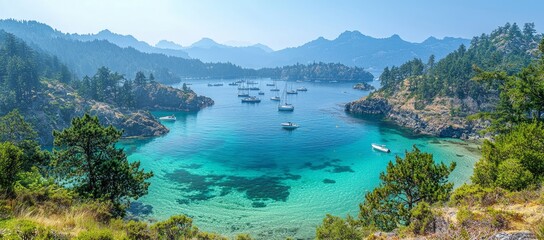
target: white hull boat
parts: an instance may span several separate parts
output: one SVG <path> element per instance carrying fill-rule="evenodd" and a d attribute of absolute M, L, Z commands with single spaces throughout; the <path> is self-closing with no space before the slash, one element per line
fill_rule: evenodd
<path fill-rule="evenodd" d="M 386 146 L 385 145 L 381 145 L 373 143 L 372 145 L 371 143 L 372 148 L 375 150 L 387 153 L 391 152 L 390 151 L 390 149 L 386 148 Z"/>
<path fill-rule="evenodd" d="M 295 129 L 299 127 L 300 126 L 295 123 L 291 122 L 286 122 L 281 124 L 282 126 L 282 128 L 290 130 Z"/>
<path fill-rule="evenodd" d="M 290 104 L 282 104 L 278 106 L 278 111 L 294 111 L 294 106 Z"/>
<path fill-rule="evenodd" d="M 159 118 L 159 120 L 166 121 L 176 121 L 176 117 L 173 115 L 169 116 L 164 116 Z"/>

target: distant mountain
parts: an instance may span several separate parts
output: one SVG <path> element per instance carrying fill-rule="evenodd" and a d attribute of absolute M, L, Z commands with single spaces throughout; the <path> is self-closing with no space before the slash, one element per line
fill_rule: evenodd
<path fill-rule="evenodd" d="M 257 69 L 263 67 L 262 62 L 270 58 L 270 54 L 273 50 L 266 46 L 261 44 L 243 47 L 234 47 L 222 44 L 220 44 L 209 38 L 204 38 L 194 43 L 190 47 L 183 49 L 188 53 L 190 57 L 198 59 L 204 62 L 228 62 L 245 67 Z M 273 67 L 284 66 L 282 65 L 278 65 Z"/>
<path fill-rule="evenodd" d="M 456 49 L 462 44 L 469 45 L 471 40 L 458 38 L 445 38 L 441 40 L 432 37 L 421 43 L 414 43 L 408 42 L 402 39 L 396 34 L 388 38 L 375 38 L 364 35 L 357 31 L 346 31 L 333 40 L 328 40 L 322 37 L 298 47 L 285 49 L 272 53 L 272 60 L 266 64 L 272 66 L 280 64 L 309 63 L 316 61 L 329 62 L 336 62 L 351 66 L 359 66 L 371 70 L 380 71 L 387 66 L 402 64 L 408 60 L 415 58 L 419 58 L 426 60 L 430 55 L 434 54 L 436 59 L 440 59 Z"/>
<path fill-rule="evenodd" d="M 74 34 L 69 34 L 68 36 L 76 40 L 85 41 L 106 40 L 119 46 L 124 48 L 131 47 L 139 51 L 146 53 L 155 53 L 164 54 L 170 56 L 185 58 L 189 58 L 189 55 L 181 49 L 169 48 L 160 48 L 154 47 L 145 42 L 140 41 L 131 35 L 124 35 L 113 33 L 107 29 L 103 30 L 96 34 L 86 34 L 82 35 Z"/>
<path fill-rule="evenodd" d="M 414 43 L 403 40 L 400 36 L 395 34 L 388 38 L 374 38 L 363 34 L 357 31 L 346 31 L 333 40 L 328 40 L 322 37 L 316 39 L 298 47 L 294 47 L 275 51 L 264 45 L 260 44 L 244 47 L 234 47 L 218 43 L 209 38 L 204 38 L 184 49 L 190 57 L 199 59 L 205 62 L 228 62 L 248 68 L 269 68 L 297 64 L 310 64 L 316 62 L 341 63 L 350 66 L 363 67 L 374 72 L 381 72 L 386 66 L 399 65 L 414 58 L 428 59 L 430 55 L 435 55 L 435 59 L 439 60 L 462 45 L 470 45 L 469 39 L 447 37 L 443 39 L 431 37 L 420 43 Z M 180 45 L 165 42 L 160 44 L 160 48 L 180 49 Z"/>
<path fill-rule="evenodd" d="M 274 50 L 267 46 L 263 44 L 257 43 L 259 44 L 255 44 L 249 47 L 254 47 L 259 48 L 269 53 L 274 51 Z"/>
<path fill-rule="evenodd" d="M 182 50 L 184 49 L 183 46 L 171 41 L 166 40 L 162 40 L 155 44 L 156 49 L 157 48 L 168 49 L 178 50 Z"/>
<path fill-rule="evenodd" d="M 209 38 L 202 38 L 202 39 L 192 44 L 189 48 L 189 49 L 194 48 L 201 48 L 205 49 L 218 48 L 228 48 L 231 46 L 228 46 L 220 44 Z"/>
<path fill-rule="evenodd" d="M 99 67 L 105 66 L 132 79 L 137 71 L 142 71 L 147 74 L 153 73 L 157 81 L 165 83 L 179 82 L 183 78 L 230 78 L 243 76 L 254 75 L 255 70 L 249 70 L 227 63 L 219 63 L 207 64 L 198 60 L 167 56 L 163 54 L 140 52 L 133 47 L 138 41 L 126 36 L 120 36 L 103 32 L 109 39 L 125 46 L 130 42 L 131 47 L 124 48 L 105 40 L 82 41 L 78 39 L 86 36 L 66 34 L 56 30 L 45 24 L 33 21 L 0 20 L 0 28 L 20 38 L 36 49 L 43 50 L 49 54 L 57 56 L 60 61 L 65 64 L 80 78 L 86 75 L 94 75 Z"/>

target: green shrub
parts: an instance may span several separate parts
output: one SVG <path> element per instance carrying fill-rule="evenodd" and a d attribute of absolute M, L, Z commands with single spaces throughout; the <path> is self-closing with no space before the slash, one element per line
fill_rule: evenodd
<path fill-rule="evenodd" d="M 152 227 L 160 239 L 185 239 L 194 237 L 198 232 L 198 228 L 192 226 L 192 219 L 186 216 L 182 215 L 173 216 L 169 219 L 165 221 L 156 223 Z"/>
<path fill-rule="evenodd" d="M 130 221 L 125 225 L 125 230 L 129 239 L 133 239 L 144 240 L 152 239 L 152 235 L 150 230 L 147 224 L 143 222 L 135 221 Z"/>
<path fill-rule="evenodd" d="M 68 190 L 63 187 L 56 184 L 53 180 L 44 178 L 39 172 L 37 168 L 33 167 L 30 172 L 22 172 L 18 174 L 18 179 L 19 179 L 15 185 L 15 189 L 17 204 L 18 208 L 24 208 L 39 207 L 44 213 L 51 214 L 57 214 L 69 208 L 73 203 L 76 194 L 72 191 Z"/>
<path fill-rule="evenodd" d="M 249 234 L 239 234 L 236 236 L 236 240 L 252 240 L 252 239 Z"/>
<path fill-rule="evenodd" d="M 113 234 L 110 230 L 102 229 L 98 230 L 91 230 L 83 232 L 80 233 L 76 239 L 79 240 L 112 240 L 114 239 Z"/>
<path fill-rule="evenodd" d="M 470 185 L 464 184 L 455 190 L 452 194 L 450 198 L 450 203 L 456 206 L 463 205 L 467 205 L 471 206 L 474 205 L 489 206 L 494 204 L 502 200 L 507 193 L 505 190 L 499 188 L 483 187 L 479 185 L 475 184 Z"/>
<path fill-rule="evenodd" d="M 57 233 L 48 228 L 40 226 L 32 221 L 26 220 L 14 219 L 12 220 L 8 220 L 0 223 L 0 227 L 3 231 L 0 235 L 1 239 L 5 239 L 24 240 L 28 239 L 37 240 L 48 240 L 52 239 L 57 240 L 61 240 L 68 239 L 68 237 L 62 234 Z"/>
<path fill-rule="evenodd" d="M 224 237 L 213 233 L 202 232 L 198 232 L 196 239 L 201 240 L 226 240 L 228 239 Z"/>
<path fill-rule="evenodd" d="M 411 212 L 411 216 L 409 228 L 414 234 L 424 234 L 429 233 L 433 231 L 432 224 L 435 219 L 435 215 L 433 213 L 429 204 L 425 202 L 420 202 Z"/>
<path fill-rule="evenodd" d="M 471 225 L 472 223 L 476 221 L 476 215 L 471 211 L 466 208 L 463 207 L 458 210 L 456 218 L 457 218 L 458 224 L 462 226 L 463 227 L 467 227 Z"/>
<path fill-rule="evenodd" d="M 23 152 L 17 147 L 13 144 L 9 142 L 0 143 L 0 193 L 8 193 L 10 196 L 13 192 L 13 186 L 16 180 L 16 174 L 21 170 Z"/>
<path fill-rule="evenodd" d="M 362 233 L 357 228 L 356 223 L 349 215 L 347 221 L 339 217 L 334 216 L 327 214 L 322 223 L 316 230 L 316 239 L 362 239 Z"/>
<path fill-rule="evenodd" d="M 518 159 L 514 159 L 510 158 L 500 163 L 498 167 L 497 179 L 496 182 L 497 186 L 504 188 L 509 190 L 516 191 L 527 188 L 533 181 L 533 176 L 531 172 L 524 167 Z"/>

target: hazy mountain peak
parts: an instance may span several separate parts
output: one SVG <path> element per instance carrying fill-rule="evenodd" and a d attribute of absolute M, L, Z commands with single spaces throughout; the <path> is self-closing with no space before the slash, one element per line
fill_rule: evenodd
<path fill-rule="evenodd" d="M 100 31 L 96 34 L 113 34 L 109 29 L 105 29 Z"/>
<path fill-rule="evenodd" d="M 367 36 L 362 34 L 362 33 L 356 30 L 352 31 L 346 31 L 340 34 L 337 39 L 359 39 Z"/>
<path fill-rule="evenodd" d="M 426 40 L 425 40 L 421 43 L 435 43 L 439 41 L 440 41 L 440 40 L 433 36 L 428 37 Z"/>
<path fill-rule="evenodd" d="M 155 47 L 165 49 L 182 50 L 183 50 L 183 46 L 172 41 L 164 40 L 162 40 L 155 44 Z"/>
<path fill-rule="evenodd" d="M 214 41 L 213 39 L 205 37 L 198 41 L 194 43 L 189 47 L 194 48 L 194 47 L 199 48 L 204 48 L 221 47 L 227 47 Z"/>
<path fill-rule="evenodd" d="M 263 44 L 259 43 L 253 45 L 250 47 L 255 47 L 263 50 L 268 53 L 273 52 L 274 50 L 267 46 Z"/>
<path fill-rule="evenodd" d="M 390 37 L 389 38 L 389 39 L 394 40 L 399 40 L 404 41 L 398 34 L 394 34 Z"/>

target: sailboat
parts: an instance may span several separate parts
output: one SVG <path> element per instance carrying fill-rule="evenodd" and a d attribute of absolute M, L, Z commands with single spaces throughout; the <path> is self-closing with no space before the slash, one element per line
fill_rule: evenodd
<path fill-rule="evenodd" d="M 243 81 L 240 86 L 238 88 L 238 97 L 249 97 L 249 88 L 245 87 Z"/>
<path fill-rule="evenodd" d="M 280 102 L 278 105 L 278 111 L 294 111 L 294 106 L 291 104 L 287 102 L 287 97 L 286 92 L 287 84 L 286 82 L 285 88 L 282 94 L 282 99 L 281 97 Z"/>
<path fill-rule="evenodd" d="M 277 87 L 276 80 L 274 80 L 273 82 L 273 86 L 276 87 L 269 90 L 271 91 L 279 91 L 279 89 Z"/>
<path fill-rule="evenodd" d="M 291 89 L 285 93 L 290 94 L 298 94 L 298 92 L 297 91 L 292 89 L 292 83 L 291 85 Z"/>

